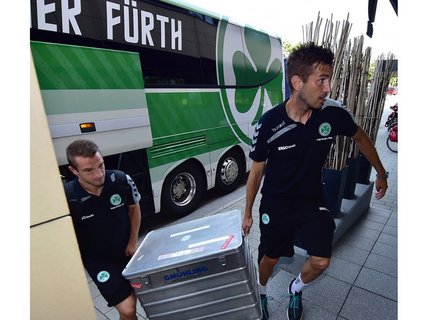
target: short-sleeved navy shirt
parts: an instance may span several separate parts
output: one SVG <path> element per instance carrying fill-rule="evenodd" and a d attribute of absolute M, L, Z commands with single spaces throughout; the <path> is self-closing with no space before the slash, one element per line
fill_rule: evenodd
<path fill-rule="evenodd" d="M 314 110 L 305 125 L 289 118 L 282 103 L 268 111 L 263 115 L 257 124 L 252 142 L 252 148 L 250 154 L 250 158 L 255 161 L 266 161 L 264 182 L 261 191 L 264 198 L 272 199 L 280 204 L 290 200 L 299 200 L 303 199 L 317 201 L 322 198 L 321 172 L 332 143 L 336 135 L 353 136 L 358 128 L 351 115 L 343 105 L 336 100 L 327 99 L 320 110 Z"/>
<path fill-rule="evenodd" d="M 76 178 L 65 185 L 65 189 L 69 206 L 79 245 L 81 254 L 84 260 L 89 257 L 96 258 L 120 259 L 124 257 L 124 253 L 130 237 L 130 220 L 127 206 L 135 204 L 140 200 L 140 195 L 132 179 L 120 170 L 106 170 L 105 183 L 101 194 L 98 196 L 88 193 L 80 184 Z"/>

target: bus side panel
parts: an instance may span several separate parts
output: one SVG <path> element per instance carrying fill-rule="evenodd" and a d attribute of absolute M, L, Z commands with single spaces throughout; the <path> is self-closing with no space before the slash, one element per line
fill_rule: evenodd
<path fill-rule="evenodd" d="M 51 44 L 39 42 L 32 42 L 31 47 L 35 62 L 43 99 L 57 158 L 60 165 L 66 164 L 65 153 L 66 146 L 75 139 L 82 138 L 91 139 L 97 143 L 105 155 L 114 154 L 152 146 L 151 129 L 138 54 L 118 51 L 57 44 Z M 90 124 L 89 128 L 85 128 L 82 124 Z"/>
<path fill-rule="evenodd" d="M 153 182 L 163 180 L 169 167 L 168 164 L 179 163 L 186 159 L 197 157 L 205 169 L 208 180 L 213 170 L 209 153 L 215 150 L 228 147 L 239 143 L 225 119 L 217 89 L 208 90 L 198 89 L 178 89 L 172 90 L 152 89 L 147 91 L 147 101 L 152 122 L 153 146 L 148 153 L 150 169 L 162 167 L 164 170 L 153 170 L 152 178 Z M 209 189 L 213 181 L 207 181 Z"/>

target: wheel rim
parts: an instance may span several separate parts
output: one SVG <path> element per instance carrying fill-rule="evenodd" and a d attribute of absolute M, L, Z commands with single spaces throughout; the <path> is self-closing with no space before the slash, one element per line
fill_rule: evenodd
<path fill-rule="evenodd" d="M 191 174 L 187 173 L 182 173 L 177 175 L 171 184 L 170 195 L 172 202 L 178 206 L 184 206 L 191 202 L 196 194 L 196 183 L 195 179 Z"/>
<path fill-rule="evenodd" d="M 398 152 L 398 143 L 396 142 L 391 141 L 389 137 L 387 139 L 387 147 L 393 152 Z"/>
<path fill-rule="evenodd" d="M 221 169 L 220 174 L 221 180 L 225 185 L 229 185 L 233 183 L 237 179 L 239 172 L 239 170 L 237 162 L 234 158 L 229 158 L 225 159 L 221 166 Z"/>

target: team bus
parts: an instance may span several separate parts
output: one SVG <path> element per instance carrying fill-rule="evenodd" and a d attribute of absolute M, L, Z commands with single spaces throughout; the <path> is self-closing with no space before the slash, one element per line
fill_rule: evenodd
<path fill-rule="evenodd" d="M 31 0 L 30 46 L 60 172 L 64 179 L 70 179 L 65 152 L 66 146 L 75 139 L 83 138 L 95 141 L 102 150 L 107 168 L 123 170 L 133 177 L 142 195 L 141 206 L 144 216 L 161 211 L 177 217 L 185 215 L 194 210 L 205 191 L 214 187 L 225 193 L 234 190 L 250 167 L 248 155 L 254 128 L 261 114 L 285 98 L 285 82 L 282 46 L 279 38 L 245 25 L 234 23 L 226 17 L 204 11 L 181 1 L 129 0 Z"/>

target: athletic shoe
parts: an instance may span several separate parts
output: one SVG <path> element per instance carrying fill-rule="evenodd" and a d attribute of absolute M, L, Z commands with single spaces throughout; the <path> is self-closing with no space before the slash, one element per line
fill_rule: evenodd
<path fill-rule="evenodd" d="M 290 284 L 288 289 L 290 298 L 289 303 L 289 305 L 287 311 L 287 316 L 288 320 L 298 320 L 302 319 L 303 310 L 302 303 L 302 292 L 296 292 L 294 295 L 291 290 L 292 285 L 295 280 L 296 279 L 293 279 Z"/>
<path fill-rule="evenodd" d="M 269 319 L 269 315 L 267 307 L 268 303 L 267 302 L 267 296 L 265 294 L 261 294 L 260 296 L 261 298 L 262 316 L 262 320 L 267 320 Z"/>

